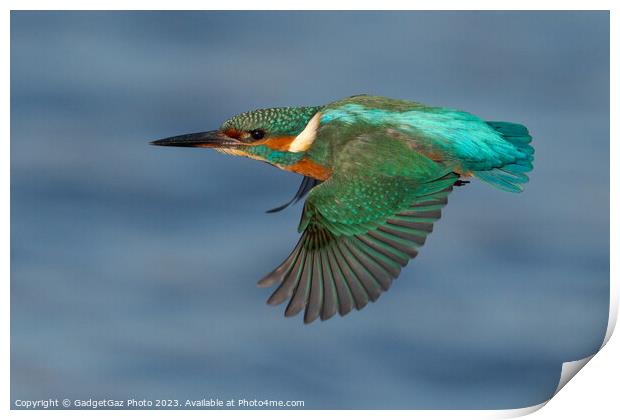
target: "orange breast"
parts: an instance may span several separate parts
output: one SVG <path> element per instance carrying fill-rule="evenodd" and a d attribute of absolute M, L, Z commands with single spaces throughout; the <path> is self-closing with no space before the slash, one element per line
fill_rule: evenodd
<path fill-rule="evenodd" d="M 330 177 L 332 173 L 330 169 L 320 165 L 308 158 L 304 156 L 301 160 L 294 164 L 289 166 L 283 167 L 283 169 L 324 181 Z"/>

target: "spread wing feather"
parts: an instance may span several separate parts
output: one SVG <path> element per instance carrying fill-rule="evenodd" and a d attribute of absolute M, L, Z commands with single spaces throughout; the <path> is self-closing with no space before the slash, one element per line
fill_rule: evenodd
<path fill-rule="evenodd" d="M 259 286 L 278 285 L 268 300 L 269 304 L 276 305 L 288 301 L 285 311 L 285 316 L 293 316 L 304 310 L 304 322 L 308 323 L 320 318 L 325 321 L 337 313 L 344 315 L 355 309 L 360 310 L 390 288 L 392 280 L 398 276 L 402 267 L 417 255 L 447 202 L 447 197 L 458 177 L 448 165 L 434 161 L 413 149 L 407 139 L 395 138 L 387 130 L 365 127 L 358 133 L 349 133 L 350 140 L 341 147 L 334 163 L 334 173 L 329 179 L 311 189 L 306 200 L 299 228 L 301 236 L 293 251 L 283 263 L 259 282 Z"/>
<path fill-rule="evenodd" d="M 360 310 L 370 302 L 376 301 L 382 293 L 390 288 L 392 280 L 398 276 L 402 267 L 418 254 L 418 250 L 425 242 L 427 235 L 433 231 L 433 223 L 441 217 L 441 208 L 447 204 L 447 198 L 457 177 L 452 173 L 432 182 L 436 189 L 415 198 L 410 206 L 382 220 L 374 221 L 364 233 L 342 234 L 336 222 L 325 223 L 320 213 L 313 213 L 298 243 L 289 257 L 277 268 L 259 282 L 259 286 L 279 285 L 268 300 L 268 304 L 277 305 L 289 299 L 284 316 L 293 316 L 305 309 L 304 322 L 309 323 L 319 318 L 326 321 L 337 313 L 345 315 L 354 309 Z M 306 204 L 302 223 L 307 216 L 311 202 Z"/>

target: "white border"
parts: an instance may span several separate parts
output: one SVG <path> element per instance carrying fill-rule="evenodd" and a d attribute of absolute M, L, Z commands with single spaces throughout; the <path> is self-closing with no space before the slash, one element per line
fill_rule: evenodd
<path fill-rule="evenodd" d="M 7 0 L 2 3 L 8 5 L 8 10 L 171 10 L 317 10 L 486 10 L 613 10 L 614 0 L 592 0 L 588 1 L 566 0 L 555 2 L 551 0 L 505 0 L 500 2 L 489 0 L 470 0 L 466 2 L 458 0 L 443 0 L 410 2 L 405 0 L 384 0 L 380 2 L 369 0 L 339 0 L 335 1 L 323 0 L 298 0 L 293 2 L 284 0 L 230 0 L 226 2 L 216 1 L 184 0 L 171 1 L 153 0 L 146 2 L 134 0 L 94 0 L 86 2 L 81 2 L 77 0 L 59 0 L 54 2 L 54 7 L 50 7 L 50 2 L 43 0 Z M 563 6 L 558 8 L 553 6 Z"/>
<path fill-rule="evenodd" d="M 223 10 L 262 9 L 315 10 L 364 9 L 369 10 L 404 9 L 433 10 L 558 10 L 553 6 L 560 5 L 565 10 L 611 10 L 611 139 L 617 139 L 618 100 L 616 79 L 618 72 L 618 55 L 614 47 L 618 46 L 618 30 L 620 23 L 614 1 L 592 0 L 587 2 L 567 0 L 559 2 L 536 0 L 505 1 L 499 2 L 479 0 L 426 1 L 413 3 L 395 0 L 383 0 L 379 3 L 365 0 L 333 1 L 320 0 L 288 2 L 280 0 L 216 2 L 212 4 L 202 1 L 179 0 L 172 2 L 157 0 L 146 2 L 118 0 L 80 2 L 73 0 L 56 1 L 51 9 L 49 2 L 39 0 L 3 1 L 4 11 L 0 33 L 5 58 L 9 58 L 10 44 L 10 10 L 66 9 L 97 10 L 111 9 L 128 10 Z M 613 350 L 607 351 L 595 358 L 593 364 L 598 366 L 596 371 L 585 372 L 574 387 L 580 394 L 571 393 L 571 385 L 553 401 L 562 400 L 539 413 L 538 417 L 570 419 L 591 415 L 591 409 L 600 414 L 594 418 L 611 418 L 618 414 L 615 392 L 618 370 L 618 344 L 612 343 Z M 4 337 L 2 364 L 5 379 L 2 383 L 2 390 L 6 398 L 3 412 L 7 412 L 10 405 L 10 389 L 9 368 L 10 288 L 8 279 L 10 275 L 10 182 L 10 128 L 10 67 L 6 61 L 1 68 L 5 96 L 2 105 L 2 124 L 4 152 L 0 156 L 4 205 L 2 223 L 4 236 L 1 265 L 4 276 L 4 303 L 2 312 L 3 324 L 7 327 Z M 133 413 L 126 411 L 111 413 L 107 411 L 25 411 L 12 410 L 9 415 L 28 418 L 43 416 L 56 417 L 108 417 L 112 415 L 126 418 L 135 415 L 163 418 L 183 416 L 201 418 L 206 415 L 227 418 L 243 415 L 266 419 L 291 417 L 290 411 L 194 411 L 157 411 L 143 410 Z M 507 418 L 525 415 L 538 410 L 547 403 L 543 403 L 536 406 L 513 410 L 429 411 L 319 411 L 295 411 L 294 417 L 305 418 L 332 414 L 367 418 L 386 415 L 393 418 L 444 418 L 448 417 L 485 418 Z M 609 323 L 604 345 L 609 341 L 616 322 L 618 309 L 617 266 L 613 261 L 618 257 L 616 243 L 617 225 L 611 217 L 611 294 Z M 562 389 L 569 379 L 592 359 L 593 355 L 583 360 L 565 363 L 556 393 Z M 613 163 L 618 161 L 617 148 L 613 140 L 610 146 L 611 180 L 619 180 L 618 171 Z M 618 214 L 616 183 L 611 182 L 610 214 Z M 600 357 L 606 366 L 596 362 Z M 567 398 L 561 397 L 566 392 Z"/>

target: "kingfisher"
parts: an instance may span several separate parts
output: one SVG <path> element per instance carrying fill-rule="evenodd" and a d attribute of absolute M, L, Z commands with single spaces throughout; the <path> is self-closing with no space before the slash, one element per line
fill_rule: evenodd
<path fill-rule="evenodd" d="M 356 95 L 321 106 L 265 108 L 241 113 L 227 120 L 216 130 L 175 136 L 151 142 L 152 145 L 206 148 L 234 156 L 243 156 L 268 163 L 278 168 L 303 175 L 301 185 L 291 201 L 270 211 L 279 211 L 306 197 L 298 229 L 300 238 L 289 256 L 274 270 L 258 282 L 260 287 L 277 286 L 266 302 L 272 305 L 287 303 L 284 313 L 287 318 L 304 311 L 303 323 L 329 319 L 337 313 L 342 316 L 376 301 L 424 244 L 454 187 L 466 184 L 469 178 L 479 180 L 505 191 L 517 193 L 522 191 L 533 168 L 532 138 L 524 125 L 508 122 L 487 121 L 464 111 L 378 96 Z"/>

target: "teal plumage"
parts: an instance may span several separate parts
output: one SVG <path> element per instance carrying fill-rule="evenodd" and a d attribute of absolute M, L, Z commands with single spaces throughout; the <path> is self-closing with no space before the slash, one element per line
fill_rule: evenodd
<path fill-rule="evenodd" d="M 308 155 L 329 166 L 331 157 L 326 155 L 326 150 L 341 150 L 341 147 L 326 147 L 326 144 L 336 143 L 343 132 L 353 127 L 353 131 L 376 127 L 392 133 L 392 137 L 399 137 L 411 147 L 422 154 L 436 158 L 445 164 L 461 170 L 463 174 L 470 174 L 501 189 L 516 192 L 521 191 L 528 178 L 525 173 L 531 171 L 534 150 L 530 145 L 531 137 L 524 125 L 502 122 L 486 122 L 472 114 L 451 109 L 431 107 L 416 103 L 377 97 L 357 96 L 328 105 L 321 110 L 321 131 Z"/>
<path fill-rule="evenodd" d="M 293 200 L 273 211 L 278 211 L 307 195 L 299 227 L 301 237 L 289 257 L 272 272 L 259 281 L 260 286 L 278 285 L 267 303 L 279 304 L 289 300 L 284 314 L 291 317 L 304 309 L 304 322 L 329 319 L 335 314 L 345 315 L 353 309 L 360 309 L 386 291 L 408 261 L 416 256 L 439 218 L 454 185 L 463 185 L 462 178 L 474 177 L 504 191 L 521 192 L 529 179 L 527 173 L 533 170 L 534 149 L 526 126 L 508 122 L 485 121 L 467 112 L 376 96 L 358 95 L 322 106 L 271 108 L 242 113 L 224 122 L 219 130 L 173 137 L 153 142 L 157 145 L 213 148 L 222 152 L 265 161 L 279 168 L 303 174 L 304 180 Z"/>

